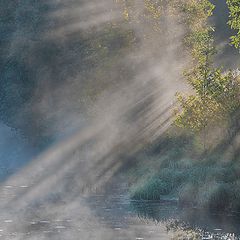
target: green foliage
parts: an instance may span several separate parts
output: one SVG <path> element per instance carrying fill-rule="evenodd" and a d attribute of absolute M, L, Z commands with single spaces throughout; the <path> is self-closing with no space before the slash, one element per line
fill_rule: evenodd
<path fill-rule="evenodd" d="M 240 0 L 228 0 L 226 1 L 229 9 L 229 16 L 230 20 L 228 22 L 229 26 L 233 29 L 236 30 L 236 35 L 232 36 L 231 37 L 231 42 L 236 48 L 240 49 Z"/>
<path fill-rule="evenodd" d="M 130 172 L 131 176 L 138 175 L 136 178 L 138 179 L 131 188 L 131 198 L 139 200 L 158 200 L 165 199 L 174 200 L 178 199 L 180 204 L 190 206 L 188 205 L 202 208 L 207 208 L 218 211 L 227 210 L 239 211 L 240 207 L 239 203 L 240 199 L 239 188 L 240 184 L 239 169 L 239 162 L 228 162 L 228 164 L 222 162 L 223 158 L 219 155 L 208 155 L 208 157 L 205 161 L 197 159 L 193 160 L 180 157 L 173 158 L 171 153 L 175 146 L 169 146 L 169 150 L 164 149 L 164 157 L 162 154 L 156 155 L 156 159 L 149 160 L 143 159 L 138 165 L 136 170 L 135 166 L 133 171 Z M 143 174 L 149 166 L 150 164 L 154 170 L 150 176 L 143 178 Z M 196 149 L 192 149 L 193 153 Z"/>
<path fill-rule="evenodd" d="M 176 112 L 176 118 L 175 122 L 178 126 L 183 127 L 187 127 L 193 130 L 201 131 L 203 129 L 208 125 L 220 121 L 229 117 L 238 109 L 240 108 L 240 103 L 239 99 L 240 95 L 240 82 L 238 77 L 234 77 L 234 75 L 230 72 L 223 74 L 220 69 L 213 69 L 215 70 L 208 69 L 204 78 L 204 69 L 194 69 L 195 73 L 188 73 L 188 80 L 193 87 L 196 93 L 195 95 L 189 95 L 185 96 L 179 93 L 177 95 L 178 102 L 180 108 Z"/>
<path fill-rule="evenodd" d="M 116 0 L 116 2 L 121 4 L 123 8 L 123 18 L 127 21 L 134 21 L 138 23 L 140 23 L 142 19 L 150 21 L 153 25 L 158 24 L 159 18 L 161 17 L 162 9 L 162 0 L 157 0 L 159 1 L 153 0 L 144 0 L 143 3 L 143 9 L 139 9 L 139 6 L 135 6 L 135 1 L 131 0 Z M 138 11 L 140 10 L 141 12 Z"/>
<path fill-rule="evenodd" d="M 234 112 L 240 108 L 240 103 L 239 99 L 240 93 L 240 86 L 239 77 L 234 75 L 231 71 L 224 73 L 221 68 L 214 67 L 213 58 L 216 52 L 214 42 L 213 34 L 214 29 L 207 24 L 208 17 L 212 15 L 214 7 L 209 1 L 199 1 L 194 0 L 190 1 L 187 1 L 183 12 L 187 15 L 186 19 L 189 24 L 189 33 L 185 40 L 186 45 L 188 48 L 193 60 L 193 65 L 185 71 L 184 76 L 187 80 L 193 91 L 193 94 L 185 94 L 177 93 L 177 99 L 180 107 L 175 111 L 176 117 L 175 124 L 184 128 L 188 128 L 195 131 L 206 131 L 206 127 L 211 124 L 214 124 L 231 117 Z"/>
<path fill-rule="evenodd" d="M 212 33 L 214 29 L 207 25 L 207 18 L 212 15 L 214 7 L 209 1 L 192 1 L 187 1 L 183 9 L 183 10 L 187 17 L 186 18 L 189 25 L 189 33 L 185 40 L 187 46 L 191 54 L 193 61 L 193 66 L 185 71 L 184 75 L 190 85 L 194 89 L 194 94 L 186 95 L 178 93 L 177 98 L 180 108 L 176 112 L 176 118 L 175 122 L 178 126 L 196 131 L 200 131 L 205 128 L 209 123 L 213 123 L 214 121 L 219 119 L 222 108 L 221 106 L 212 95 L 215 84 L 211 83 L 221 77 L 219 69 L 212 68 L 212 58 L 215 53 L 214 43 Z"/>
<path fill-rule="evenodd" d="M 208 124 L 213 123 L 217 120 L 221 119 L 221 114 L 220 116 L 221 109 L 221 105 L 215 101 L 215 100 L 208 96 L 204 97 L 204 98 L 198 95 L 194 95 L 184 96 L 180 94 L 179 93 L 177 98 L 180 106 L 180 111 L 177 112 L 175 122 L 178 126 L 185 128 L 187 127 L 188 128 L 194 131 L 200 131 L 204 129 Z"/>
<path fill-rule="evenodd" d="M 208 27 L 204 28 L 206 29 L 202 29 L 193 31 L 187 36 L 185 41 L 187 46 L 189 47 L 191 53 L 194 60 L 199 62 L 199 64 L 206 64 L 206 61 L 209 61 L 211 57 L 216 53 L 215 49 L 213 45 L 213 40 L 212 33 L 215 29 Z"/>
<path fill-rule="evenodd" d="M 208 18 L 213 14 L 214 6 L 207 0 L 166 0 L 173 8 L 173 13 L 180 13 L 180 18 L 186 29 L 185 46 L 191 57 L 193 63 L 184 71 L 184 77 L 187 81 L 190 87 L 188 93 L 177 93 L 176 95 L 178 106 L 175 112 L 175 121 L 176 125 L 182 128 L 191 130 L 186 132 L 194 138 L 190 147 L 185 140 L 181 141 L 177 139 L 178 148 L 173 142 L 173 135 L 156 148 L 160 151 L 155 160 L 153 155 L 137 165 L 138 171 L 135 171 L 136 178 L 134 182 L 135 186 L 132 190 L 131 195 L 133 199 L 141 199 L 154 200 L 172 198 L 178 198 L 180 203 L 209 208 L 239 210 L 240 208 L 240 195 L 237 190 L 240 186 L 239 169 L 239 163 L 231 156 L 234 154 L 230 148 L 219 151 L 222 146 L 229 147 L 222 139 L 218 139 L 208 148 L 213 151 L 205 151 L 205 141 L 204 144 L 204 152 L 199 150 L 201 146 L 194 144 L 196 139 L 199 141 L 198 135 L 192 133 L 192 132 L 204 133 L 204 138 L 206 138 L 207 131 L 212 126 L 223 123 L 227 125 L 232 129 L 229 122 L 233 122 L 233 117 L 240 108 L 240 80 L 239 73 L 236 74 L 232 71 L 225 71 L 221 68 L 215 67 L 214 63 L 214 59 L 216 52 L 214 40 L 214 28 L 209 25 Z M 239 31 L 240 27 L 239 19 L 240 13 L 240 0 L 227 0 L 230 11 L 230 19 L 229 23 L 232 28 L 238 31 L 238 34 L 232 38 L 234 46 L 240 48 L 240 35 Z M 145 3 L 153 3 L 156 5 L 145 5 L 145 11 L 147 19 L 157 19 L 161 16 L 161 12 L 154 13 L 155 9 L 161 10 L 158 4 L 163 1 L 145 1 Z M 134 16 L 129 4 L 127 15 L 129 21 L 129 16 Z M 226 135 L 221 133 L 219 137 L 225 137 Z M 147 177 L 143 179 L 144 173 Z M 175 132 L 180 132 L 173 128 Z M 155 148 L 154 152 L 158 152 Z"/>
<path fill-rule="evenodd" d="M 184 14 L 185 22 L 188 26 L 188 27 L 194 31 L 194 30 L 198 30 L 201 28 L 205 28 L 207 18 L 213 14 L 213 11 L 215 6 L 212 4 L 207 0 L 198 0 L 200 1 L 192 0 L 178 0 L 176 1 L 175 2 L 175 6 Z"/>
<path fill-rule="evenodd" d="M 208 88 L 209 93 L 218 103 L 222 105 L 222 109 L 224 109 L 225 116 L 226 115 L 231 115 L 240 108 L 240 103 L 239 99 L 240 95 L 240 80 L 239 76 L 235 76 L 233 72 L 230 71 L 224 74 L 219 71 L 217 71 L 215 76 L 214 81 L 211 81 Z"/>

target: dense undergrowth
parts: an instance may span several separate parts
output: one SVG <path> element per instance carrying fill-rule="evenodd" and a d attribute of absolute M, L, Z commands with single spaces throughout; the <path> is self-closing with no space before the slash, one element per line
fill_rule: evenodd
<path fill-rule="evenodd" d="M 133 199 L 142 200 L 172 200 L 177 201 L 180 206 L 186 206 L 202 208 L 219 211 L 233 211 L 240 212 L 240 163 L 234 156 L 224 154 L 217 147 L 217 152 L 214 150 L 208 152 L 200 151 L 196 138 L 192 136 L 180 135 L 179 136 L 167 135 L 157 143 L 147 148 L 137 155 L 137 165 L 128 171 L 128 175 L 131 185 L 130 194 Z"/>

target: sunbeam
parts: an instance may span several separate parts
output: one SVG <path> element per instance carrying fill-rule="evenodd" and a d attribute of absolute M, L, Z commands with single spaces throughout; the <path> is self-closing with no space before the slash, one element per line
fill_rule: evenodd
<path fill-rule="evenodd" d="M 3 69 L 4 78 L 14 83 L 9 97 L 5 89 L 0 97 L 4 101 L 0 110 L 5 113 L 1 118 L 9 127 L 18 129 L 28 140 L 29 147 L 38 148 L 38 155 L 4 180 L 0 187 L 0 237 L 7 239 L 23 240 L 68 239 L 114 239 L 115 235 L 122 239 L 147 239 L 153 228 L 151 224 L 140 224 L 134 215 L 128 214 L 129 220 L 124 220 L 121 227 L 115 217 L 122 212 L 129 214 L 126 206 L 129 202 L 125 195 L 120 198 L 120 207 L 116 206 L 117 215 L 112 218 L 108 216 L 108 187 L 112 181 L 118 186 L 123 187 L 117 182 L 123 169 L 136 162 L 135 155 L 145 147 L 160 139 L 173 123 L 173 113 L 176 92 L 189 89 L 182 79 L 183 69 L 189 64 L 190 58 L 183 47 L 186 30 L 180 20 L 166 9 L 160 19 L 149 19 L 145 0 L 131 2 L 137 12 L 126 18 L 125 8 L 128 7 L 127 1 L 105 0 L 56 0 L 36 1 L 32 0 L 28 3 L 16 3 L 14 16 L 13 32 L 8 41 L 4 42 Z M 155 239 L 169 239 L 163 227 L 160 223 L 155 229 Z M 99 197 L 101 209 L 96 209 L 91 201 L 92 193 Z M 15 99 L 12 95 L 18 96 L 19 104 Z M 31 83 L 29 88 L 21 85 Z M 106 219 L 101 218 L 102 210 Z M 14 78 L 20 81 L 15 83 Z"/>

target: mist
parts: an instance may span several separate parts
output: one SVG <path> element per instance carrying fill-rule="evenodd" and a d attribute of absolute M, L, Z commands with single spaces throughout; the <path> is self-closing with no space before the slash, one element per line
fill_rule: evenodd
<path fill-rule="evenodd" d="M 31 0 L 26 2 L 10 1 L 0 3 L 1 22 L 0 59 L 1 68 L 0 95 L 0 128 L 1 138 L 0 147 L 1 151 L 0 160 L 4 170 L 0 172 L 2 180 L 0 188 L 0 237 L 7 239 L 112 239 L 116 236 L 120 239 L 140 239 L 147 238 L 149 232 L 156 230 L 152 225 L 139 224 L 138 218 L 120 207 L 129 204 L 129 200 L 126 196 L 128 186 L 120 183 L 124 171 L 137 163 L 136 153 L 157 142 L 173 123 L 173 113 L 176 92 L 190 90 L 181 73 L 191 63 L 191 59 L 183 45 L 186 28 L 181 21 L 181 16 L 175 16 L 166 6 L 158 20 L 149 18 L 142 0 L 131 1 L 131 8 L 134 12 L 129 11 L 127 19 L 124 13 L 128 1 L 104 0 L 55 0 L 37 1 Z M 107 215 L 103 215 L 107 220 L 102 220 L 101 210 L 95 207 L 91 197 L 95 195 L 100 196 L 99 205 L 105 210 L 116 206 L 116 215 L 113 219 Z M 163 225 L 159 223 L 155 239 L 170 239 Z M 107 198 L 117 192 L 116 185 L 123 193 L 118 200 L 121 204 L 115 205 Z M 131 219 L 130 224 L 127 218 L 120 227 L 116 217 L 124 213 Z"/>
<path fill-rule="evenodd" d="M 11 175 L 6 176 L 1 188 L 1 206 L 2 236 L 14 239 L 49 239 L 51 233 L 51 239 L 90 239 L 112 239 L 113 234 L 108 227 L 99 226 L 98 220 L 84 201 L 83 195 L 97 189 L 102 189 L 126 165 L 137 150 L 159 138 L 164 131 L 171 125 L 173 98 L 176 91 L 185 87 L 181 80 L 181 72 L 187 61 L 181 47 L 184 29 L 174 18 L 167 14 L 163 16 L 159 24 L 165 29 L 160 34 L 149 27 L 149 23 L 139 24 L 135 20 L 127 22 L 123 16 L 123 3 L 109 0 L 93 1 L 59 1 L 8 2 L 6 7 L 1 7 L 3 15 L 3 38 L 1 42 L 1 102 L 1 121 L 5 128 L 16 129 L 26 140 L 26 152 L 30 152 L 29 157 L 19 154 L 14 156 L 23 168 L 12 167 Z M 71 231 L 63 231 L 55 224 L 55 232 L 39 232 L 40 226 L 57 220 L 66 222 Z M 137 0 L 133 4 L 140 19 L 145 7 Z M 95 226 L 96 232 L 84 231 L 89 225 Z M 4 144 L 10 143 L 7 138 L 2 137 Z M 10 148 L 4 150 L 12 154 Z M 61 234 L 54 234 L 61 230 Z"/>

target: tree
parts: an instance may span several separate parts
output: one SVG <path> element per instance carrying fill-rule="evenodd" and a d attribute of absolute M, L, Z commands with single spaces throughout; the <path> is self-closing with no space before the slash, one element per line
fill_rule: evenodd
<path fill-rule="evenodd" d="M 184 128 L 188 128 L 196 132 L 203 132 L 204 137 L 203 141 L 205 147 L 206 131 L 206 127 L 222 120 L 227 120 L 229 125 L 228 129 L 229 135 L 233 135 L 237 127 L 235 113 L 239 111 L 240 107 L 240 88 L 239 75 L 234 74 L 233 71 L 224 72 L 221 68 L 214 67 L 213 58 L 216 52 L 214 45 L 213 33 L 214 29 L 208 25 L 207 20 L 210 15 L 211 17 L 214 7 L 209 1 L 198 1 L 194 0 L 192 1 L 188 1 L 183 9 L 186 15 L 186 21 L 189 25 L 189 33 L 185 41 L 193 60 L 193 64 L 191 68 L 186 70 L 184 75 L 193 91 L 193 94 L 188 94 L 178 93 L 177 96 L 179 107 L 177 111 L 175 111 L 176 115 L 175 123 L 179 126 Z"/>
<path fill-rule="evenodd" d="M 228 131 L 230 139 L 235 134 L 239 127 L 238 120 L 240 105 L 240 83 L 239 74 L 235 74 L 234 71 L 229 71 L 225 72 L 220 68 L 215 68 L 212 60 L 216 52 L 214 45 L 214 41 L 212 33 L 215 30 L 207 24 L 208 17 L 212 15 L 214 7 L 208 0 L 200 1 L 191 1 L 187 1 L 184 9 L 186 16 L 186 21 L 189 25 L 189 34 L 186 38 L 186 44 L 190 50 L 194 63 L 192 69 L 186 71 L 185 76 L 196 94 L 202 100 L 198 102 L 203 104 L 202 110 L 211 115 L 211 113 L 219 117 L 211 117 L 211 121 L 206 117 L 204 125 L 202 122 L 202 128 L 214 120 L 224 119 L 228 121 Z M 237 34 L 231 37 L 234 46 L 240 49 L 240 0 L 227 0 L 230 13 L 230 19 L 228 23 L 233 29 L 237 30 Z M 210 107 L 214 102 L 215 108 Z M 187 108 L 190 106 L 184 106 Z"/>
<path fill-rule="evenodd" d="M 208 124 L 213 123 L 217 120 L 221 119 L 219 112 L 220 108 L 221 110 L 221 105 L 209 96 L 205 96 L 204 98 L 200 95 L 199 94 L 193 95 L 187 95 L 179 94 L 178 92 L 177 97 L 179 105 L 179 109 L 177 110 L 176 117 L 175 121 L 177 125 L 184 128 L 188 128 L 193 131 L 196 132 L 203 131 L 201 130 L 205 129 Z"/>
<path fill-rule="evenodd" d="M 229 26 L 233 29 L 236 30 L 236 35 L 231 36 L 231 42 L 236 48 L 240 49 L 240 0 L 228 0 L 226 1 L 229 9 L 229 18 L 230 18 L 228 22 Z"/>
<path fill-rule="evenodd" d="M 206 127 L 211 123 L 218 119 L 222 110 L 221 105 L 217 103 L 211 94 L 210 86 L 212 85 L 212 81 L 216 80 L 218 70 L 214 68 L 212 59 L 215 52 L 214 43 L 212 33 L 215 30 L 207 24 L 207 20 L 212 14 L 214 7 L 210 2 L 205 0 L 199 1 L 194 1 L 186 1 L 182 8 L 185 15 L 185 21 L 189 28 L 189 32 L 185 39 L 186 48 L 188 48 L 193 60 L 193 66 L 185 71 L 184 76 L 186 78 L 194 93 L 192 94 L 185 94 L 177 93 L 177 98 L 180 109 L 174 113 L 176 113 L 175 123 L 179 126 L 184 128 L 188 128 L 196 132 L 203 131 L 204 139 L 203 137 L 204 150 L 206 146 Z"/>

